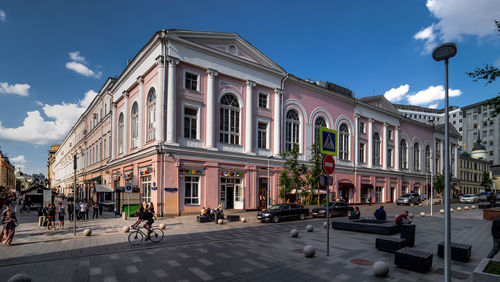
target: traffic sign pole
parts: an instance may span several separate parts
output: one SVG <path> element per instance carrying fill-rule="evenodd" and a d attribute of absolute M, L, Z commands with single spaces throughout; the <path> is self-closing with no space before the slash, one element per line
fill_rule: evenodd
<path fill-rule="evenodd" d="M 329 234 L 330 224 L 329 217 L 330 219 L 329 210 L 329 206 L 330 200 L 329 202 L 330 196 L 329 190 L 329 185 L 327 185 L 327 203 L 326 210 L 327 226 L 327 230 L 326 247 L 326 255 L 329 256 Z"/>

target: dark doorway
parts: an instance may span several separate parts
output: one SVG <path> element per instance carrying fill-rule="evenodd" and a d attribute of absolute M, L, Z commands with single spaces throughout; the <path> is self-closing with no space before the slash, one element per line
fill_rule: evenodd
<path fill-rule="evenodd" d="M 259 198 L 258 207 L 258 208 L 262 210 L 267 208 L 267 197 L 268 183 L 268 179 L 266 178 L 259 178 L 259 195 L 258 200 Z"/>
<path fill-rule="evenodd" d="M 234 186 L 232 185 L 227 185 L 226 188 L 226 208 L 229 209 L 234 209 Z"/>
<path fill-rule="evenodd" d="M 391 187 L 390 198 L 390 202 L 395 202 L 395 188 L 393 187 Z"/>

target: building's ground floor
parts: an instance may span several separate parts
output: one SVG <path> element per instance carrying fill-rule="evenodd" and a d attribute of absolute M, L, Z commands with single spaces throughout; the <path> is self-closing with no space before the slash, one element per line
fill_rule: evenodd
<path fill-rule="evenodd" d="M 480 182 L 474 182 L 464 181 L 462 180 L 459 187 L 459 193 L 462 194 L 473 194 L 477 195 L 482 192 L 484 191 L 484 187 L 482 186 Z"/>

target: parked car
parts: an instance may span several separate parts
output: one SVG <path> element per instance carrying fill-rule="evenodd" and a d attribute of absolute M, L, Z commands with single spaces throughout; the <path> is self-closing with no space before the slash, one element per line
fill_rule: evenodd
<path fill-rule="evenodd" d="M 478 196 L 479 201 L 481 202 L 485 202 L 489 201 L 491 196 L 492 196 L 492 193 L 490 192 L 481 192 Z"/>
<path fill-rule="evenodd" d="M 418 204 L 421 202 L 421 198 L 419 194 L 417 193 L 407 193 L 405 194 L 404 194 L 397 199 L 396 204 L 399 205 L 403 204 L 406 205 L 414 204 Z"/>
<path fill-rule="evenodd" d="M 268 209 L 258 213 L 256 218 L 262 222 L 271 222 L 276 223 L 282 220 L 287 219 L 299 219 L 304 220 L 309 214 L 309 209 L 304 207 L 301 205 L 293 203 L 287 203 L 283 204 L 277 204 L 272 206 Z"/>
<path fill-rule="evenodd" d="M 464 194 L 459 200 L 460 203 L 476 203 L 480 200 L 473 194 Z"/>
<path fill-rule="evenodd" d="M 353 210 L 353 208 L 350 204 L 343 202 L 330 202 L 329 211 L 330 217 L 339 216 L 346 216 L 349 214 L 350 210 Z M 320 207 L 317 208 L 313 208 L 311 212 L 312 217 L 326 217 L 326 203 Z"/>

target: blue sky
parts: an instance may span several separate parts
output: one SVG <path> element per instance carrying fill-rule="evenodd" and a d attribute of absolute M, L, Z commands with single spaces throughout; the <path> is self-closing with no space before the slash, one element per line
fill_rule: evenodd
<path fill-rule="evenodd" d="M 86 1 L 20 1 L 8 0 L 0 2 L 0 145 L 2 150 L 28 173 L 39 172 L 45 173 L 49 146 L 60 141 L 108 77 L 119 75 L 127 63 L 157 30 L 169 28 L 231 32 L 236 32 L 292 74 L 305 78 L 331 81 L 353 90 L 357 97 L 385 94 L 387 98 L 398 103 L 442 108 L 443 63 L 433 61 L 430 52 L 435 45 L 449 40 L 458 43 L 458 55 L 450 62 L 451 105 L 463 106 L 493 97 L 499 86 L 473 82 L 464 74 L 485 63 L 500 65 L 500 36 L 495 32 L 494 19 L 500 19 L 500 0 L 361 1 Z"/>

